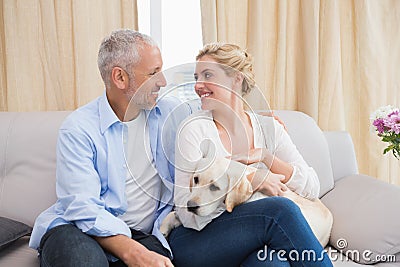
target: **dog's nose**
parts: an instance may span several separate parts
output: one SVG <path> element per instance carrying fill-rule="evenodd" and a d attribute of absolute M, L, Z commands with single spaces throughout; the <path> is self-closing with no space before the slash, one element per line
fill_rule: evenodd
<path fill-rule="evenodd" d="M 199 207 L 198 205 L 195 201 L 189 200 L 187 203 L 187 207 L 188 211 L 196 214 Z"/>

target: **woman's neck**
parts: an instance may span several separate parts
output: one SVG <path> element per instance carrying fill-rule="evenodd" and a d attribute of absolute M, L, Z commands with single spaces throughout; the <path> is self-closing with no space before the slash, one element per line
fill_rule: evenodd
<path fill-rule="evenodd" d="M 226 151 L 233 155 L 235 154 L 246 153 L 250 149 L 254 148 L 254 135 L 252 125 L 250 120 L 250 116 L 244 110 L 243 105 L 239 108 L 232 108 L 224 110 L 220 110 L 220 109 L 212 111 L 213 117 L 221 142 L 224 147 Z"/>
<path fill-rule="evenodd" d="M 213 118 L 218 130 L 222 130 L 226 131 L 230 134 L 234 135 L 239 133 L 246 129 L 250 123 L 249 118 L 244 109 L 242 104 L 235 106 L 227 106 L 223 108 L 213 110 L 212 112 Z"/>

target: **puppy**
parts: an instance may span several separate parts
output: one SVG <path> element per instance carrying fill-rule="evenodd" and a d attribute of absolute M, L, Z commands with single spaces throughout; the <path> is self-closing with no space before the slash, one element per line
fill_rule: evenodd
<path fill-rule="evenodd" d="M 210 214 L 224 203 L 227 211 L 232 212 L 233 208 L 238 205 L 245 202 L 267 197 L 259 192 L 253 193 L 252 187 L 246 176 L 256 171 L 256 168 L 249 166 L 224 158 L 217 158 L 213 161 L 208 158 L 203 158 L 198 163 L 197 167 L 190 180 L 190 196 L 187 205 L 187 210 L 199 216 L 206 216 Z M 322 246 L 325 247 L 329 241 L 330 234 L 333 222 L 333 217 L 331 213 L 318 198 L 312 201 L 302 197 L 289 189 L 281 195 L 290 199 L 297 204 Z M 175 212 L 171 212 L 163 221 L 160 230 L 166 237 L 170 231 L 181 224 L 177 215 Z"/>

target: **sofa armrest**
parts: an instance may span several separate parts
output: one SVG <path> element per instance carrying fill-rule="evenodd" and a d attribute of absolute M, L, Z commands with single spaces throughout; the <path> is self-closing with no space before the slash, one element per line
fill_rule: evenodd
<path fill-rule="evenodd" d="M 381 257 L 378 255 L 395 255 L 399 256 L 400 248 L 400 210 L 399 206 L 400 200 L 400 187 L 398 186 L 389 184 L 366 175 L 353 175 L 344 177 L 335 183 L 335 187 L 322 198 L 322 202 L 329 208 L 333 215 L 334 221 L 330 240 L 330 244 L 340 251 L 358 250 L 361 257 L 364 251 L 370 251 L 373 253 L 368 257 L 374 259 Z M 362 257 L 352 260 L 365 264 L 370 263 L 367 259 Z M 400 261 L 399 257 L 396 261 Z"/>
<path fill-rule="evenodd" d="M 334 180 L 336 181 L 345 176 L 356 174 L 358 174 L 358 169 L 357 162 L 355 154 L 354 145 L 351 137 L 349 133 L 345 131 L 323 131 L 329 147 L 332 168 Z"/>

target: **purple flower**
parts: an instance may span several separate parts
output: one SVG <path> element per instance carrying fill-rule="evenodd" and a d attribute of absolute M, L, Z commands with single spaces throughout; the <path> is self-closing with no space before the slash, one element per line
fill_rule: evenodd
<path fill-rule="evenodd" d="M 385 129 L 384 119 L 382 118 L 378 118 L 373 121 L 373 125 L 375 126 L 377 131 L 378 131 L 379 134 L 383 134 Z"/>
<path fill-rule="evenodd" d="M 383 119 L 383 123 L 384 127 L 387 127 L 387 131 L 390 132 L 392 132 L 396 134 L 400 134 L 400 116 L 399 111 L 395 111 L 390 114 L 389 114 L 387 118 Z"/>
<path fill-rule="evenodd" d="M 391 150 L 393 154 L 399 161 L 400 159 L 400 110 L 391 106 L 387 106 L 380 108 L 372 114 L 370 118 L 375 129 L 378 133 L 378 137 L 382 137 L 382 141 L 388 143 L 388 147 L 384 149 L 383 154 L 385 154 Z"/>

